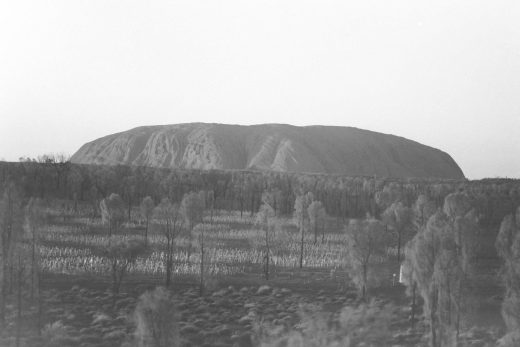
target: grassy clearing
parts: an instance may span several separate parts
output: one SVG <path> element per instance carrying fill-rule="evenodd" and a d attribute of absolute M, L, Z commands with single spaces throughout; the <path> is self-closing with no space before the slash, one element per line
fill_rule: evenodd
<path fill-rule="evenodd" d="M 40 250 L 42 257 L 43 270 L 48 273 L 79 275 L 97 275 L 107 273 L 109 269 L 109 261 L 95 251 L 107 245 L 109 239 L 100 220 L 80 215 L 68 217 L 65 222 L 57 219 L 42 232 L 43 245 Z M 253 246 L 253 241 L 261 232 L 254 224 L 254 217 L 247 215 L 240 216 L 238 211 L 230 213 L 218 211 L 213 216 L 206 214 L 203 226 L 206 230 L 210 247 L 210 274 L 215 275 L 233 275 L 251 272 L 259 272 L 263 261 L 263 252 Z M 324 242 L 313 243 L 313 235 L 306 234 L 304 249 L 304 266 L 307 268 L 336 271 L 343 266 L 342 235 L 338 233 L 328 233 Z M 271 260 L 276 272 L 298 267 L 299 253 L 299 235 L 292 220 L 287 218 L 280 218 L 278 222 L 286 238 L 277 246 L 278 250 Z M 164 273 L 164 237 L 153 229 L 149 235 L 149 244 L 154 251 L 145 258 L 140 258 L 130 269 L 130 274 L 142 274 L 160 276 Z M 200 255 L 193 249 L 188 260 L 188 246 L 190 241 L 185 235 L 177 238 L 177 249 L 174 256 L 174 274 L 179 275 L 197 275 L 199 270 Z M 121 239 L 129 239 L 142 237 L 143 226 L 138 222 L 124 224 L 124 231 L 115 237 Z"/>

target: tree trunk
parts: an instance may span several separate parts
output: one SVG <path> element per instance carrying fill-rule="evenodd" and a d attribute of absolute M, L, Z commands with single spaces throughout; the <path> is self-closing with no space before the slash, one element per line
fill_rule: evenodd
<path fill-rule="evenodd" d="M 17 300 L 17 316 L 16 339 L 16 346 L 19 347 L 20 345 L 21 332 L 22 314 L 22 282 L 23 270 L 21 256 L 20 254 L 18 264 L 19 265 L 17 283 L 18 281 Z"/>
<path fill-rule="evenodd" d="M 38 311 L 37 324 L 38 336 L 41 336 L 42 325 L 43 305 L 43 301 L 41 291 L 41 275 L 39 270 L 37 273 L 37 284 L 38 288 L 37 292 L 38 298 Z"/>
<path fill-rule="evenodd" d="M 447 293 L 448 304 L 447 302 L 447 312 L 448 326 L 451 327 L 452 323 L 452 312 L 451 307 L 452 309 L 451 298 L 451 288 L 449 276 L 448 274 L 446 289 Z"/>
<path fill-rule="evenodd" d="M 166 275 L 165 284 L 166 288 L 169 288 L 171 281 L 172 264 L 173 260 L 172 259 L 170 242 L 168 239 L 168 253 L 166 256 Z"/>
<path fill-rule="evenodd" d="M 459 339 L 460 333 L 460 310 L 457 310 L 456 323 L 456 346 L 458 346 Z"/>
<path fill-rule="evenodd" d="M 168 288 L 170 286 L 171 280 L 171 266 L 172 268 L 171 260 L 169 259 L 167 260 L 166 275 L 166 281 L 165 286 Z"/>
<path fill-rule="evenodd" d="M 9 288 L 9 294 L 12 294 L 13 292 L 14 276 L 15 278 L 14 271 L 14 264 L 13 266 L 14 258 L 13 260 L 9 266 L 10 275 Z"/>
<path fill-rule="evenodd" d="M 36 261 L 35 258 L 35 240 L 33 236 L 31 251 L 31 287 L 30 296 L 31 302 L 34 298 L 34 282 Z"/>
<path fill-rule="evenodd" d="M 462 281 L 459 282 L 458 302 L 457 308 L 456 323 L 456 343 L 458 344 L 460 332 L 461 309 L 461 308 L 463 304 L 462 301 L 465 299 L 462 299 Z"/>
<path fill-rule="evenodd" d="M 122 284 L 122 280 L 126 271 L 128 264 L 129 263 L 125 263 L 121 268 L 119 273 L 119 277 L 118 279 L 116 274 L 117 281 L 115 283 L 115 293 L 113 296 L 113 305 L 115 309 L 116 297 L 119 294 L 121 285 Z"/>
<path fill-rule="evenodd" d="M 147 215 L 146 219 L 145 234 L 145 238 L 144 236 L 145 240 L 144 239 L 145 243 L 145 247 L 147 247 L 148 243 L 147 238 L 148 240 L 148 234 L 149 222 L 149 218 Z"/>
<path fill-rule="evenodd" d="M 78 208 L 78 202 L 77 195 L 78 194 L 74 193 L 74 200 L 73 211 L 76 215 Z"/>
<path fill-rule="evenodd" d="M 252 217 L 254 215 L 255 199 L 254 201 L 255 197 L 254 191 L 253 190 L 251 197 L 251 205 L 250 216 Z"/>
<path fill-rule="evenodd" d="M 200 239 L 201 249 L 200 273 L 200 276 L 199 293 L 201 297 L 204 293 L 204 235 L 202 231 Z"/>
<path fill-rule="evenodd" d="M 431 343 L 431 347 L 439 347 L 439 343 L 437 333 L 438 324 L 436 315 L 437 307 L 437 299 L 436 290 L 431 296 L 430 320 L 430 329 L 431 337 L 430 335 Z"/>
<path fill-rule="evenodd" d="M 415 317 L 416 299 L 416 292 L 417 284 L 414 282 L 412 290 L 412 295 L 411 314 L 411 325 L 412 331 L 415 327 Z"/>
<path fill-rule="evenodd" d="M 240 216 L 242 220 L 243 214 L 243 198 L 241 193 L 240 198 Z"/>
<path fill-rule="evenodd" d="M 266 271 L 265 276 L 266 274 L 266 279 L 268 282 L 269 278 L 269 268 L 270 264 L 269 263 L 269 250 L 267 250 L 266 259 Z"/>
<path fill-rule="evenodd" d="M 194 226 L 192 222 L 189 222 L 189 231 L 190 231 L 188 235 L 187 255 L 187 261 L 189 264 L 191 255 L 192 247 L 192 235 Z"/>
<path fill-rule="evenodd" d="M 362 299 L 365 300 L 366 300 L 366 294 L 367 276 L 367 263 L 363 264 L 363 278 L 362 295 Z"/>
<path fill-rule="evenodd" d="M 112 266 L 112 302 L 114 308 L 115 306 L 117 289 L 117 260 L 114 260 Z"/>
<path fill-rule="evenodd" d="M 401 230 L 399 230 L 398 233 L 398 240 L 397 257 L 397 261 L 399 265 L 401 262 L 401 239 L 402 235 L 401 234 Z"/>
<path fill-rule="evenodd" d="M 268 228 L 265 233 L 266 240 L 265 238 L 266 243 L 265 268 L 265 276 L 266 280 L 269 280 L 269 251 L 270 251 L 269 247 L 268 232 Z"/>
<path fill-rule="evenodd" d="M 301 237 L 300 254 L 300 260 L 299 264 L 301 270 L 303 266 L 303 260 L 304 242 L 304 231 L 303 220 L 301 223 L 300 229 L 301 227 Z"/>
<path fill-rule="evenodd" d="M 0 291 L 1 291 L 0 296 L 0 329 L 1 327 L 3 331 L 5 327 L 5 315 L 7 295 L 7 271 L 8 273 L 7 259 L 6 252 L 5 251 L 2 255 L 3 268 L 2 271 L 3 273 L 1 286 Z"/>

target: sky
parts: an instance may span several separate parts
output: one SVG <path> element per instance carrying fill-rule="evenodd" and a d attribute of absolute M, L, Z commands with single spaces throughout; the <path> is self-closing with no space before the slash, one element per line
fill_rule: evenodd
<path fill-rule="evenodd" d="M 105 135 L 144 125 L 202 122 L 239 124 L 282 123 L 297 125 L 326 125 L 351 126 L 405 137 L 445 151 L 455 159 L 468 178 L 499 177 L 520 177 L 520 1 L 514 0 L 396 0 L 316 1 L 294 0 L 122 1 L 98 0 L 31 1 L 18 0 L 0 2 L 0 159 L 15 161 L 22 156 L 34 157 L 49 152 L 72 154 L 84 143 Z"/>

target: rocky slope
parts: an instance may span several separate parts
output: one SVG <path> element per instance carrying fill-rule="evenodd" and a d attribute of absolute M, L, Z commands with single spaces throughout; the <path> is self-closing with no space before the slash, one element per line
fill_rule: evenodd
<path fill-rule="evenodd" d="M 441 151 L 404 138 L 348 127 L 316 126 L 299 127 L 279 124 L 268 124 L 248 126 L 217 124 L 190 123 L 184 124 L 140 127 L 123 132 L 106 136 L 83 145 L 71 158 L 73 163 L 117 165 L 122 164 L 173 168 L 269 170 L 299 172 L 313 172 L 350 175 L 372 175 L 394 177 L 415 177 L 464 178 L 463 172 L 449 155 Z"/>

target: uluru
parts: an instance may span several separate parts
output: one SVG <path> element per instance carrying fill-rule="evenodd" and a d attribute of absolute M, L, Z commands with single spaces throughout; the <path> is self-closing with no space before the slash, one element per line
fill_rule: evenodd
<path fill-rule="evenodd" d="M 295 126 L 283 124 L 237 125 L 197 123 L 144 126 L 96 139 L 83 145 L 71 158 L 72 163 L 85 164 L 146 166 L 168 168 L 242 170 L 271 170 L 275 171 L 335 174 L 354 176 L 369 176 L 411 178 L 434 178 L 457 179 L 465 178 L 463 172 L 449 154 L 439 150 L 405 138 L 351 127 L 327 126 Z"/>

